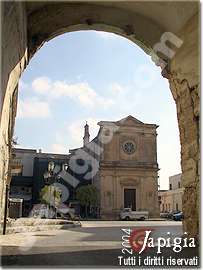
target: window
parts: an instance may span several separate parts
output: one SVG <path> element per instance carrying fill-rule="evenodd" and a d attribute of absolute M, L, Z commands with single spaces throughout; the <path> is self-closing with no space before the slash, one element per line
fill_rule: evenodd
<path fill-rule="evenodd" d="M 133 154 L 135 151 L 135 146 L 134 142 L 128 141 L 130 142 L 125 142 L 123 145 L 123 149 L 125 153 L 129 154 Z"/>
<path fill-rule="evenodd" d="M 170 184 L 169 187 L 170 190 L 172 190 L 172 184 Z"/>
<path fill-rule="evenodd" d="M 182 187 L 181 186 L 179 181 L 178 184 L 178 188 Z"/>
<path fill-rule="evenodd" d="M 176 203 L 176 211 L 179 211 L 178 207 L 178 203 Z"/>

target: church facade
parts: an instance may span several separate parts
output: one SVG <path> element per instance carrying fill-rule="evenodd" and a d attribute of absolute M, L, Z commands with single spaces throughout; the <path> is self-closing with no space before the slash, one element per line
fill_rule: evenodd
<path fill-rule="evenodd" d="M 85 126 L 84 145 L 87 146 L 93 142 L 99 144 L 99 170 L 97 174 L 94 178 L 93 182 L 98 188 L 100 195 L 100 217 L 103 219 L 118 219 L 120 210 L 124 208 L 132 208 L 132 210 L 139 211 L 145 210 L 149 212 L 149 217 L 155 217 L 159 215 L 158 196 L 158 174 L 157 151 L 157 134 L 156 130 L 158 126 L 154 124 L 147 124 L 142 122 L 131 116 L 129 116 L 116 122 L 104 121 L 99 122 L 100 129 L 98 135 L 93 141 L 89 143 L 89 136 L 88 125 Z"/>
<path fill-rule="evenodd" d="M 90 141 L 89 127 L 87 123 L 84 128 L 83 147 L 75 149 L 69 150 L 70 154 L 65 155 L 49 153 L 45 153 L 32 149 L 13 149 L 14 153 L 13 164 L 16 164 L 12 176 L 10 196 L 17 198 L 23 198 L 24 202 L 24 213 L 26 216 L 33 205 L 40 202 L 40 190 L 46 185 L 44 175 L 47 170 L 49 162 L 51 161 L 62 170 L 64 164 L 69 165 L 67 171 L 66 180 L 57 176 L 57 181 L 66 187 L 69 192 L 69 196 L 64 203 L 68 205 L 73 201 L 79 204 L 76 194 L 78 188 L 84 185 L 89 185 L 93 184 L 97 187 L 99 195 L 99 201 L 94 210 L 95 216 L 102 219 L 118 219 L 121 209 L 129 207 L 136 211 L 144 210 L 148 211 L 150 217 L 155 217 L 159 215 L 158 194 L 158 175 L 157 152 L 157 125 L 144 123 L 131 116 L 129 116 L 118 121 L 102 121 L 97 124 L 100 126 L 98 134 L 94 139 Z M 77 182 L 75 186 L 73 179 Z"/>

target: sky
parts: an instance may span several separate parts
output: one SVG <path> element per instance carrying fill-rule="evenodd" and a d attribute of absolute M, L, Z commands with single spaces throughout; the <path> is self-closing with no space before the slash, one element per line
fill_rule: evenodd
<path fill-rule="evenodd" d="M 18 142 L 18 147 L 40 149 L 44 152 L 63 153 L 68 153 L 69 149 L 76 148 L 82 146 L 83 128 L 87 120 L 90 127 L 91 140 L 96 136 L 99 128 L 97 124 L 101 120 L 116 121 L 130 115 L 145 123 L 159 124 L 157 140 L 157 145 L 160 182 L 161 189 L 168 189 L 168 177 L 181 172 L 180 163 L 180 145 L 175 103 L 169 88 L 168 81 L 161 76 L 160 68 L 156 66 L 145 52 L 134 43 L 123 37 L 110 33 L 94 31 L 79 31 L 69 33 L 59 36 L 44 44 L 42 48 L 35 54 L 21 78 L 19 85 L 19 92 L 17 116 L 15 130 L 15 136 Z"/>

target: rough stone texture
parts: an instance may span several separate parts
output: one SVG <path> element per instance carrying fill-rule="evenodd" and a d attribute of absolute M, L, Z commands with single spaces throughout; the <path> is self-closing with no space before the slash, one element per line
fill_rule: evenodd
<path fill-rule="evenodd" d="M 26 65 L 27 59 L 27 55 L 26 48 L 27 44 L 26 27 L 26 18 L 24 5 L 21 3 L 9 2 L 5 2 L 1 3 L 2 27 L 2 34 L 3 38 L 2 43 L 2 53 L 1 57 L 2 61 L 1 94 L 1 101 L 0 144 L 0 218 L 2 218 L 2 212 L 4 207 L 5 187 L 7 182 L 9 184 L 10 179 L 9 172 L 9 161 L 11 146 L 11 140 L 13 132 L 17 103 L 16 104 L 17 96 L 17 87 L 19 78 Z"/>
<path fill-rule="evenodd" d="M 78 4 L 59 2 L 55 5 L 51 2 L 12 2 L 8 2 L 1 2 L 2 22 L 2 34 L 3 38 L 2 47 L 2 65 L 1 96 L 0 157 L 0 214 L 2 214 L 2 200 L 4 196 L 5 184 L 9 182 L 8 168 L 12 135 L 16 109 L 15 100 L 17 93 L 16 89 L 19 78 L 28 61 L 28 51 L 30 57 L 47 41 L 55 36 L 69 31 L 87 29 L 104 30 L 121 34 L 136 43 L 148 53 L 153 54 L 152 48 L 164 32 L 172 32 L 184 40 L 183 44 L 163 73 L 168 77 L 171 90 L 177 106 L 177 114 L 180 133 L 183 182 L 185 189 L 183 209 L 186 217 L 184 224 L 186 230 L 192 235 L 198 235 L 199 177 L 200 168 L 199 155 L 199 61 L 199 17 L 197 13 L 200 4 L 194 1 L 188 2 L 177 1 L 145 2 L 141 1 L 120 3 L 108 1 L 104 2 L 85 2 Z"/>
<path fill-rule="evenodd" d="M 199 131 L 199 120 L 200 104 L 199 106 L 200 96 L 199 90 L 200 84 L 199 41 L 199 16 L 197 14 L 187 23 L 180 33 L 179 36 L 184 42 L 171 63 L 171 68 L 169 78 L 170 87 L 177 107 L 177 115 L 180 133 L 181 151 L 182 180 L 182 184 L 185 189 L 183 197 L 183 211 L 185 216 L 184 225 L 184 229 L 189 232 L 191 236 L 197 236 L 199 231 L 199 186 L 200 174 L 199 176 L 200 168 L 200 157 L 199 148 L 200 150 L 199 140 L 200 136 Z"/>
<path fill-rule="evenodd" d="M 70 4 L 66 3 L 62 3 L 61 5 L 55 4 L 42 6 L 41 9 L 33 11 L 28 18 L 29 48 L 29 53 L 31 57 L 34 54 L 36 50 L 40 48 L 46 40 L 47 41 L 56 36 L 70 31 L 83 30 L 102 30 L 117 33 L 121 35 L 126 36 L 134 42 L 139 44 L 146 52 L 152 51 L 152 47 L 159 39 L 164 30 L 161 26 L 154 23 L 152 25 L 150 19 L 142 16 L 138 13 L 132 12 L 130 8 L 129 10 L 122 9 L 116 5 L 112 6 L 102 4 L 90 3 L 81 4 L 75 3 Z M 138 29 L 137 25 L 141 25 Z M 69 16 L 65 15 L 69 13 Z"/>

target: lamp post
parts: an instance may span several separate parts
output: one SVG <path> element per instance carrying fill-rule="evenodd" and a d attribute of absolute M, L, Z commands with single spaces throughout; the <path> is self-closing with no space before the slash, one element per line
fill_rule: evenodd
<path fill-rule="evenodd" d="M 50 210 L 51 194 L 51 189 L 52 179 L 54 182 L 54 171 L 55 165 L 53 161 L 50 161 L 48 165 L 49 179 L 49 210 Z M 54 209 L 55 207 L 55 197 L 54 198 Z M 55 196 L 55 194 L 53 195 Z"/>
<path fill-rule="evenodd" d="M 55 165 L 56 164 L 52 161 L 51 160 L 48 164 L 48 171 L 52 176 L 54 171 Z"/>
<path fill-rule="evenodd" d="M 65 171 L 67 171 L 69 166 L 67 163 L 65 163 L 62 165 L 62 169 Z"/>
<path fill-rule="evenodd" d="M 6 187 L 5 196 L 5 205 L 4 212 L 3 227 L 3 235 L 7 234 L 6 233 L 6 226 L 7 218 L 8 204 L 9 187 L 7 183 Z"/>
<path fill-rule="evenodd" d="M 51 195 L 51 185 L 54 180 L 54 173 L 55 163 L 52 161 L 51 160 L 48 164 L 48 171 L 44 173 L 44 178 L 47 185 L 49 185 L 49 201 L 48 208 L 49 206 L 49 211 L 50 213 L 50 209 Z"/>
<path fill-rule="evenodd" d="M 50 211 L 51 194 L 51 184 L 55 182 L 55 179 L 60 179 L 60 175 L 57 175 L 56 171 L 55 173 L 55 163 L 52 161 L 51 160 L 48 164 L 48 168 L 47 172 L 44 173 L 44 179 L 46 180 L 46 184 L 50 185 L 49 186 L 49 209 Z M 69 166 L 67 163 L 63 163 L 65 164 L 62 164 L 62 170 L 67 171 Z M 57 218 L 57 213 L 55 205 L 56 190 L 55 192 L 55 189 L 53 194 L 54 196 L 54 204 L 55 214 Z"/>

